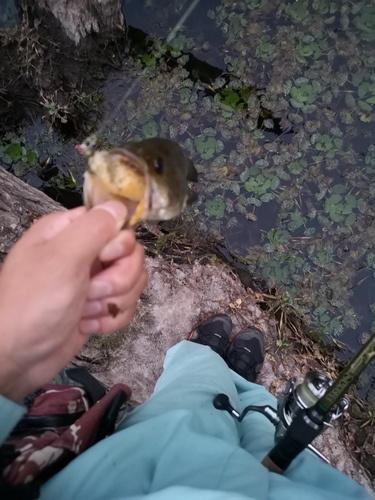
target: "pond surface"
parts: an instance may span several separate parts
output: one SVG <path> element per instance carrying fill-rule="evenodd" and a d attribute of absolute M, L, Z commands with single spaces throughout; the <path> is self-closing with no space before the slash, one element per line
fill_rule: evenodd
<path fill-rule="evenodd" d="M 200 174 L 199 201 L 185 217 L 192 218 L 200 229 L 216 238 L 231 255 L 240 259 L 251 271 L 283 287 L 286 302 L 309 319 L 310 327 L 343 343 L 345 360 L 357 352 L 366 335 L 375 332 L 375 4 L 368 1 L 290 0 L 249 0 L 234 2 L 230 0 L 201 0 L 176 37 L 167 44 L 166 38 L 190 3 L 178 0 L 122 0 L 123 11 L 127 20 L 132 47 L 123 70 L 114 74 L 102 88 L 105 128 L 102 132 L 102 143 L 114 146 L 128 139 L 163 136 L 177 140 L 192 157 Z M 81 180 L 84 165 L 74 152 L 74 140 L 66 143 L 46 130 L 48 125 L 37 123 L 21 137 L 9 136 L 5 138 L 0 154 L 9 167 L 15 162 L 36 166 L 44 153 L 54 160 L 41 172 L 34 168 L 21 175 L 36 186 L 46 188 L 46 182 L 58 172 L 64 172 L 64 189 L 59 188 L 61 196 Z M 374 402 L 375 385 L 373 364 L 362 376 L 363 392 Z M 122 97 L 142 71 L 142 77 L 129 97 L 117 110 Z M 58 188 L 48 181 L 50 190 Z"/>

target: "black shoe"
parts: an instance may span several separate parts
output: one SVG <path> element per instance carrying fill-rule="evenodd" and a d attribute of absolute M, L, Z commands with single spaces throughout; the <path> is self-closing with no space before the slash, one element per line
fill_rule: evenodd
<path fill-rule="evenodd" d="M 222 357 L 224 357 L 226 351 L 230 343 L 230 336 L 232 329 L 232 323 L 230 317 L 224 314 L 217 314 L 219 315 L 212 316 L 196 326 L 189 336 L 187 340 L 208 346 Z"/>
<path fill-rule="evenodd" d="M 240 332 L 231 343 L 227 351 L 225 358 L 228 366 L 234 371 L 250 382 L 255 382 L 258 374 L 260 372 L 264 362 L 265 352 L 264 338 L 263 334 L 259 329 L 252 327 L 248 327 Z"/>

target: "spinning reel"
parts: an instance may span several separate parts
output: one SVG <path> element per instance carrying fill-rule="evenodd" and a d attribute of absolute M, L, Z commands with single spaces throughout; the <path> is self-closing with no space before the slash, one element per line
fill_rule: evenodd
<path fill-rule="evenodd" d="M 296 385 L 295 378 L 291 378 L 278 398 L 276 409 L 268 405 L 262 406 L 247 406 L 241 414 L 231 406 L 228 396 L 224 394 L 218 394 L 212 402 L 216 409 L 228 411 L 240 423 L 249 411 L 260 412 L 270 420 L 275 427 L 275 446 L 261 463 L 272 472 L 281 474 L 288 468 L 290 464 L 306 447 L 326 462 L 331 462 L 312 446 L 311 442 L 345 412 L 349 405 L 349 399 L 345 394 L 351 386 L 357 379 L 362 371 L 371 361 L 375 356 L 375 336 L 372 336 L 334 381 L 322 372 L 308 371 L 302 383 Z"/>

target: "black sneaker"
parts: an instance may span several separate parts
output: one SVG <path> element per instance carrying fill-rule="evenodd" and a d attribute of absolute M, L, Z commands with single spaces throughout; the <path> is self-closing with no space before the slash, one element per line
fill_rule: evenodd
<path fill-rule="evenodd" d="M 265 352 L 264 338 L 263 334 L 259 329 L 252 327 L 248 327 L 241 331 L 232 341 L 227 351 L 225 358 L 228 366 L 234 371 L 250 382 L 255 382 L 258 374 L 260 372 L 264 362 Z"/>
<path fill-rule="evenodd" d="M 208 346 L 222 357 L 224 357 L 225 353 L 229 346 L 230 342 L 230 336 L 232 329 L 232 323 L 230 317 L 224 314 L 220 314 L 212 316 L 196 326 L 190 334 L 187 340 Z"/>

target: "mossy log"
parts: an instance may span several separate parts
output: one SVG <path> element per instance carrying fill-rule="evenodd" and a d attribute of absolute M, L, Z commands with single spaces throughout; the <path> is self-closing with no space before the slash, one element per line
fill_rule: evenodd
<path fill-rule="evenodd" d="M 11 248 L 24 232 L 33 222 L 43 215 L 65 209 L 63 207 L 41 192 L 30 186 L 8 172 L 0 165 L 0 265 Z"/>

